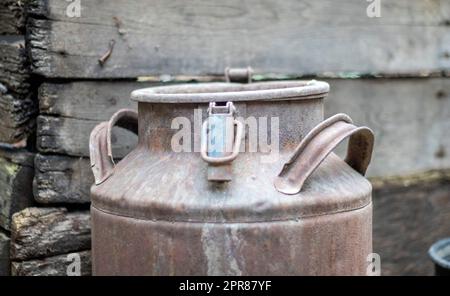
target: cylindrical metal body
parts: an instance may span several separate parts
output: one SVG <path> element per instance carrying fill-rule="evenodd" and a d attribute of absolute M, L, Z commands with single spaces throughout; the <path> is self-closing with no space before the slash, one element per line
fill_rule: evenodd
<path fill-rule="evenodd" d="M 328 84 L 320 82 L 290 81 L 252 84 L 219 83 L 162 87 L 133 92 L 132 98 L 138 101 L 138 131 L 139 139 L 137 147 L 115 166 L 101 155 L 105 152 L 104 132 L 110 132 L 106 123 L 91 135 L 91 158 L 97 183 L 91 191 L 93 274 L 98 275 L 364 275 L 368 266 L 367 257 L 372 251 L 372 220 L 371 185 L 357 170 L 364 165 L 357 157 L 370 157 L 371 146 L 358 137 L 352 138 L 346 162 L 330 151 L 343 139 L 334 140 L 333 128 L 343 128 L 339 135 L 343 138 L 360 131 L 348 122 L 327 123 L 322 130 L 313 128 L 323 121 L 323 99 L 328 91 Z M 221 102 L 233 101 L 236 111 L 236 119 L 246 124 L 240 155 L 228 163 L 230 171 L 226 171 L 231 181 L 219 182 L 208 180 L 208 169 L 218 167 L 205 161 L 200 155 L 202 121 L 207 120 L 209 101 Z M 255 121 L 258 135 L 255 148 Z"/>

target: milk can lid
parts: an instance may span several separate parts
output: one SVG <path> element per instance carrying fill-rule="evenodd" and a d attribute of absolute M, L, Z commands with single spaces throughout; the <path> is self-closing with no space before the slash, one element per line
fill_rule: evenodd
<path fill-rule="evenodd" d="M 249 83 L 248 84 L 238 83 L 210 83 L 188 84 L 165 86 L 140 89 L 136 90 L 131 93 L 131 99 L 138 102 L 159 103 L 206 103 L 216 101 L 271 101 L 322 98 L 328 94 L 329 90 L 329 85 L 325 82 L 313 80 L 308 81 L 302 80 L 280 81 Z"/>

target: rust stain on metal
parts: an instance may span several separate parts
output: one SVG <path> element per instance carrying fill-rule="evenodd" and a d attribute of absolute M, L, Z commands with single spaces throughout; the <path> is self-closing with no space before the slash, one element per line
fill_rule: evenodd
<path fill-rule="evenodd" d="M 302 186 L 306 180 L 322 162 L 345 138 L 349 137 L 347 153 L 345 160 L 354 170 L 364 175 L 370 162 L 373 148 L 374 136 L 372 131 L 366 127 L 357 127 L 352 124 L 351 118 L 344 114 L 338 114 L 326 120 L 317 126 L 309 133 L 305 137 L 295 150 L 292 156 L 284 165 L 282 170 L 275 181 L 275 187 L 281 192 L 287 194 L 295 194 L 301 191 Z"/>
<path fill-rule="evenodd" d="M 95 184 L 100 184 L 109 178 L 113 174 L 115 165 L 112 150 L 112 145 L 111 140 L 112 130 L 115 125 L 122 127 L 137 134 L 137 126 L 138 122 L 137 117 L 137 112 L 130 109 L 121 109 L 112 116 L 109 122 L 104 122 L 96 126 L 91 133 L 89 146 L 90 154 L 91 166 L 94 176 Z"/>
<path fill-rule="evenodd" d="M 372 252 L 372 218 L 371 185 L 363 176 L 371 155 L 373 136 L 369 129 L 355 127 L 347 116 L 341 114 L 323 122 L 323 99 L 328 92 L 328 84 L 317 81 L 280 81 L 245 84 L 235 83 L 207 83 L 157 87 L 133 92 L 131 98 L 138 101 L 138 115 L 125 116 L 126 112 L 115 115 L 111 121 L 102 123 L 93 131 L 91 138 L 91 160 L 98 184 L 91 189 L 93 271 L 95 275 L 364 275 L 367 268 L 366 256 Z M 207 177 L 209 164 L 199 152 L 172 152 L 171 140 L 177 131 L 172 129 L 172 118 L 185 117 L 195 123 L 195 109 L 207 110 L 210 102 L 224 102 L 233 101 L 236 107 L 236 119 L 255 117 L 279 118 L 279 158 L 272 163 L 261 160 L 268 155 L 259 150 L 255 152 L 244 151 L 232 160 L 232 180 L 228 182 L 210 182 Z M 131 119 L 133 130 L 139 133 L 139 145 L 121 161 L 114 165 L 108 142 L 109 127 L 119 124 L 125 118 Z M 330 151 L 345 137 L 350 137 L 347 159 L 343 160 Z M 191 130 L 192 143 L 200 143 L 201 123 L 205 118 L 200 118 L 200 126 Z M 252 136 L 243 128 L 244 139 Z"/>

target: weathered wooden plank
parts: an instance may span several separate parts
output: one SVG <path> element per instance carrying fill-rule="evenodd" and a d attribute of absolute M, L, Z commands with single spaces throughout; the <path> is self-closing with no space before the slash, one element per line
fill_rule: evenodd
<path fill-rule="evenodd" d="M 38 119 L 38 148 L 41 152 L 66 154 L 74 156 L 85 156 L 89 155 L 88 147 L 90 131 L 101 121 L 109 120 L 112 114 L 122 108 L 136 108 L 136 104 L 130 101 L 129 97 L 132 90 L 142 87 L 146 87 L 155 84 L 132 82 L 76 82 L 59 84 L 43 83 L 39 89 L 40 110 L 42 115 Z M 117 157 L 123 157 L 135 144 L 138 138 L 129 132 L 117 128 L 113 141 L 114 145 L 114 152 Z"/>
<path fill-rule="evenodd" d="M 356 0 L 334 1 L 284 1 L 276 4 L 254 0 L 212 1 L 173 1 L 169 4 L 164 0 L 113 1 L 81 1 L 79 17 L 66 12 L 70 3 L 54 0 L 33 0 L 30 6 L 30 12 L 38 17 L 29 22 L 29 36 L 33 70 L 37 73 L 49 77 L 92 78 L 123 78 L 159 74 L 221 74 L 226 66 L 242 66 L 251 65 L 258 73 L 304 74 L 354 72 L 367 74 L 376 73 L 401 74 L 437 72 L 450 69 L 450 31 L 446 25 L 449 21 L 447 1 L 393 0 L 381 1 L 381 18 L 369 18 L 366 13 L 368 2 Z M 103 66 L 97 60 L 108 50 L 111 40 L 116 41 L 112 54 Z"/>
<path fill-rule="evenodd" d="M 327 116 L 341 112 L 349 114 L 357 124 L 369 126 L 374 130 L 376 137 L 373 161 L 369 169 L 369 176 L 383 176 L 409 174 L 416 172 L 449 167 L 450 163 L 449 151 L 450 139 L 446 134 L 450 127 L 450 80 L 443 78 L 413 78 L 407 79 L 327 79 L 331 86 L 330 94 L 325 103 Z M 46 84 L 41 92 L 40 101 L 42 113 L 47 113 L 56 117 L 42 116 L 42 123 L 38 130 L 38 141 L 41 151 L 47 152 L 64 153 L 77 156 L 88 156 L 88 134 L 95 124 L 91 119 L 107 120 L 115 110 L 124 107 L 135 107 L 128 100 L 130 90 L 140 85 L 133 82 L 123 82 L 102 82 L 97 84 L 92 82 L 74 82 L 67 84 Z M 47 132 L 44 128 L 51 130 L 51 136 L 47 136 Z M 58 139 L 49 144 L 44 141 Z M 119 143 L 125 144 L 121 139 Z"/>
<path fill-rule="evenodd" d="M 2 0 L 0 3 L 0 20 L 1 18 L 0 27 L 0 35 L 17 34 L 22 34 L 25 30 L 25 24 L 24 1 L 18 0 Z"/>
<path fill-rule="evenodd" d="M 0 232 L 0 276 L 7 276 L 11 274 L 10 267 L 11 263 L 10 262 L 9 249 L 10 243 L 10 239 L 7 235 L 2 232 Z"/>
<path fill-rule="evenodd" d="M 40 152 L 66 154 L 76 156 L 85 156 L 89 155 L 89 135 L 93 128 L 102 121 L 87 120 L 83 120 L 71 118 L 44 116 L 40 115 L 37 120 L 38 131 L 37 132 L 37 145 Z M 132 133 L 121 128 L 116 128 L 112 134 L 113 153 L 117 157 L 123 157 L 137 144 L 137 136 Z"/>
<path fill-rule="evenodd" d="M 38 111 L 37 105 L 34 99 L 32 99 L 31 95 L 22 99 L 18 99 L 17 95 L 5 94 L 0 94 L 0 118 L 2 118 L 0 125 L 0 142 L 14 144 L 26 140 L 35 129 L 36 123 L 35 117 Z"/>
<path fill-rule="evenodd" d="M 447 225 L 450 215 L 450 178 L 431 182 L 417 182 L 413 185 L 397 187 L 385 187 L 374 192 L 374 206 L 373 251 L 381 255 L 381 275 L 433 275 L 434 269 L 433 264 L 429 258 L 427 252 L 429 247 L 438 240 L 450 236 L 450 229 Z"/>
<path fill-rule="evenodd" d="M 50 115 L 74 118 L 90 120 L 107 120 L 118 110 L 122 108 L 137 108 L 136 103 L 130 100 L 130 94 L 133 90 L 156 85 L 155 83 L 125 82 L 88 81 L 81 83 L 75 82 L 58 84 L 50 83 L 43 83 L 39 88 L 39 103 L 40 113 Z"/>
<path fill-rule="evenodd" d="M 90 202 L 90 185 L 94 183 L 94 179 L 91 170 L 89 159 L 80 157 L 73 157 L 54 155 L 44 155 L 38 154 L 35 159 L 35 176 L 33 184 L 33 188 L 35 200 L 40 203 L 86 203 Z"/>
<path fill-rule="evenodd" d="M 83 211 L 69 212 L 64 208 L 28 208 L 13 215 L 13 219 L 11 231 L 11 258 L 14 260 L 24 260 L 45 257 L 90 249 L 90 216 L 88 211 Z"/>
<path fill-rule="evenodd" d="M 358 125 L 366 125 L 373 129 L 375 134 L 375 147 L 368 173 L 369 176 L 379 176 L 408 175 L 417 172 L 450 167 L 450 138 L 448 134 L 450 127 L 450 80 L 443 78 L 433 79 L 374 79 L 352 80 L 330 80 L 331 90 L 325 105 L 326 116 L 340 112 L 349 114 Z"/>
<path fill-rule="evenodd" d="M 184 19 L 179 25 L 191 25 L 195 18 L 208 18 L 210 22 L 214 21 L 218 22 L 226 28 L 235 28 L 246 24 L 252 27 L 258 27 L 267 23 L 263 20 L 257 18 L 263 14 L 273 20 L 282 16 L 289 18 L 299 18 L 303 20 L 305 25 L 318 25 L 343 26 L 351 24 L 367 25 L 368 19 L 366 12 L 368 5 L 357 0 L 341 0 L 338 6 L 334 0 L 322 0 L 311 3 L 304 1 L 285 1 L 281 4 L 262 3 L 256 0 L 230 1 L 226 3 L 210 1 L 206 4 L 202 1 L 191 1 L 189 6 L 181 1 L 173 1 L 170 6 L 163 0 L 135 0 L 132 5 L 123 3 L 119 0 L 111 0 L 103 6 L 99 3 L 82 3 L 79 17 L 71 17 L 72 21 L 76 23 L 93 23 L 101 25 L 111 25 L 111 16 L 118 16 L 124 26 L 128 24 L 134 28 L 139 27 L 142 23 L 158 25 L 152 17 L 157 16 L 161 19 L 167 19 L 167 23 L 174 23 L 183 16 L 190 16 L 192 19 Z M 373 24 L 412 25 L 424 24 L 429 25 L 443 25 L 450 15 L 448 9 L 448 0 L 432 0 L 428 1 L 412 0 L 382 1 L 380 9 L 385 20 L 378 18 L 372 19 Z M 39 18 L 48 18 L 54 20 L 67 20 L 69 4 L 56 0 L 30 0 L 28 4 L 28 13 Z M 147 10 L 146 19 L 140 19 L 136 16 L 141 15 Z M 99 7 L 103 8 L 95 12 L 91 9 Z M 257 23 L 248 24 L 248 18 Z M 211 25 L 218 28 L 219 24 L 212 23 Z M 240 24 L 229 23 L 230 19 Z M 204 25 L 198 29 L 208 29 Z M 148 11 L 150 6 L 155 12 Z M 164 27 L 165 23 L 158 26 Z"/>
<path fill-rule="evenodd" d="M 17 99 L 16 97 L 9 94 L 0 94 L 0 118 L 2 118 L 1 126 L 14 127 L 19 127 L 30 121 L 30 117 L 31 117 L 37 113 L 37 108 L 36 103 L 31 99 L 30 95 L 23 99 Z"/>
<path fill-rule="evenodd" d="M 32 184 L 34 173 L 34 166 L 33 164 L 34 154 L 26 151 L 15 151 L 3 149 L 0 149 L 0 226 L 5 229 L 10 230 L 11 218 L 13 214 L 22 210 L 34 204 L 34 200 L 32 192 Z"/>
<path fill-rule="evenodd" d="M 80 265 L 79 274 L 81 276 L 87 276 L 91 275 L 91 251 L 81 251 L 83 252 L 78 252 L 54 256 L 41 259 L 29 260 L 30 261 L 12 262 L 11 268 L 13 276 L 70 276 L 77 275 L 78 270 L 75 270 L 72 263 L 79 258 Z"/>
<path fill-rule="evenodd" d="M 0 118 L 2 118 L 0 125 L 0 142 L 14 144 L 26 139 L 34 130 L 35 124 L 35 116 L 38 111 L 37 103 L 31 92 L 29 68 L 25 51 L 23 37 L 19 36 L 0 36 Z"/>
<path fill-rule="evenodd" d="M 27 59 L 27 55 L 25 49 L 25 42 L 23 36 L 0 36 L 0 82 L 2 85 L 3 92 L 7 91 L 22 94 L 28 94 L 30 85 L 29 82 L 29 67 Z"/>

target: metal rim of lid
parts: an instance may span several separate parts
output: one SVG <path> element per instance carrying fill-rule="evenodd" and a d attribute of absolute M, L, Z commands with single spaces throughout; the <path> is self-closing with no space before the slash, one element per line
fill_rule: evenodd
<path fill-rule="evenodd" d="M 442 239 L 432 245 L 429 250 L 428 253 L 433 262 L 438 265 L 444 268 L 449 269 L 450 269 L 450 261 L 444 259 L 443 253 L 447 252 L 446 253 L 447 256 L 450 256 L 450 238 L 445 238 L 447 239 Z"/>
<path fill-rule="evenodd" d="M 214 101 L 273 101 L 322 98 L 328 94 L 329 90 L 329 84 L 325 82 L 313 80 L 308 81 L 302 80 L 294 80 L 290 81 L 277 81 L 250 83 L 224 83 L 220 82 L 212 83 L 185 84 L 145 88 L 136 90 L 131 93 L 131 99 L 138 102 L 157 103 L 208 103 Z"/>

